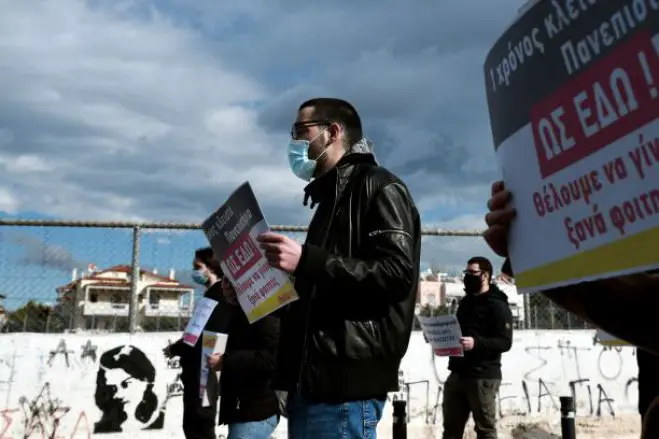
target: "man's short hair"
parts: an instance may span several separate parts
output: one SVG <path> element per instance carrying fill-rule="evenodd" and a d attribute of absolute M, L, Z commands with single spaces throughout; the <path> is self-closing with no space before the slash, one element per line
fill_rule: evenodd
<path fill-rule="evenodd" d="M 336 98 L 315 98 L 306 101 L 300 105 L 299 110 L 309 107 L 313 107 L 314 117 L 315 120 L 325 120 L 332 123 L 337 123 L 341 125 L 345 132 L 345 147 L 349 148 L 363 137 L 362 123 L 359 114 L 353 105 L 344 100 Z"/>
<path fill-rule="evenodd" d="M 492 264 L 489 259 L 481 256 L 476 256 L 468 260 L 467 264 L 469 265 L 474 264 L 478 264 L 480 270 L 487 273 L 490 280 L 492 279 L 493 272 L 493 268 Z"/>

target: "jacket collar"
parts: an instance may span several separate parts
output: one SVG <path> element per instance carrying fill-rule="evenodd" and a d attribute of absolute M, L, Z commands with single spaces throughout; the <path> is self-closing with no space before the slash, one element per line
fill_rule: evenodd
<path fill-rule="evenodd" d="M 336 166 L 317 179 L 315 179 L 305 187 L 304 206 L 308 204 L 309 198 L 311 202 L 310 208 L 314 208 L 318 204 L 327 199 L 334 196 L 339 197 L 345 188 L 356 164 L 365 164 L 378 165 L 377 161 L 373 152 L 373 143 L 363 137 L 359 142 L 355 143 L 351 148 L 339 161 Z"/>

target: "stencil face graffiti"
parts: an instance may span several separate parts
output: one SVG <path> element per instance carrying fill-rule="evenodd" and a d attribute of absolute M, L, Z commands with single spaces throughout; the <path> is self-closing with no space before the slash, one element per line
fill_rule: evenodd
<path fill-rule="evenodd" d="M 95 399 L 97 407 L 102 411 L 102 417 L 94 426 L 94 433 L 113 433 L 131 430 L 162 428 L 164 419 L 164 413 L 158 412 L 158 398 L 153 390 L 156 372 L 154 366 L 145 354 L 135 346 L 122 345 L 105 352 L 101 355 L 97 374 Z"/>

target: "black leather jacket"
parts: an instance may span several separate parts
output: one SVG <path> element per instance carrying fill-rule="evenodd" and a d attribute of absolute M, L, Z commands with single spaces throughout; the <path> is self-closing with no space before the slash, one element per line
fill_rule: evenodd
<path fill-rule="evenodd" d="M 421 231 L 419 213 L 405 185 L 395 176 L 377 164 L 372 154 L 359 149 L 366 145 L 360 142 L 337 165 L 334 169 L 308 185 L 304 192 L 318 207 L 310 225 L 300 262 L 297 268 L 295 287 L 301 299 L 282 311 L 277 388 L 327 402 L 337 402 L 382 397 L 398 388 L 398 368 L 408 346 L 414 318 L 414 311 L 419 275 Z"/>

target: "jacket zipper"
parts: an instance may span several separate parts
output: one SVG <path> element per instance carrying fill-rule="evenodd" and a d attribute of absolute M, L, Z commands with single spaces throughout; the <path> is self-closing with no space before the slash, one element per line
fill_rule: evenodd
<path fill-rule="evenodd" d="M 239 411 L 240 409 L 240 399 L 237 399 L 236 406 L 236 411 Z"/>
<path fill-rule="evenodd" d="M 315 285 L 309 297 L 309 302 L 307 305 L 307 310 L 305 320 L 303 343 L 302 350 L 302 357 L 298 375 L 297 388 L 296 394 L 299 398 L 301 395 L 301 387 L 303 370 L 307 361 L 308 334 L 308 330 L 310 319 L 311 303 L 316 291 Z M 330 220 L 326 229 L 326 233 L 322 242 L 322 248 L 325 248 L 333 221 L 338 200 L 338 190 L 339 180 L 337 176 L 337 181 L 335 187 L 335 194 Z"/>
<path fill-rule="evenodd" d="M 401 234 L 411 239 L 411 235 L 407 232 L 403 230 L 391 229 L 385 229 L 383 230 L 377 230 L 369 232 L 368 236 L 371 237 L 380 235 L 385 234 Z"/>
<path fill-rule="evenodd" d="M 377 333 L 374 322 L 372 321 L 367 321 L 366 323 L 368 327 L 370 330 L 372 336 L 376 338 L 377 338 Z"/>

